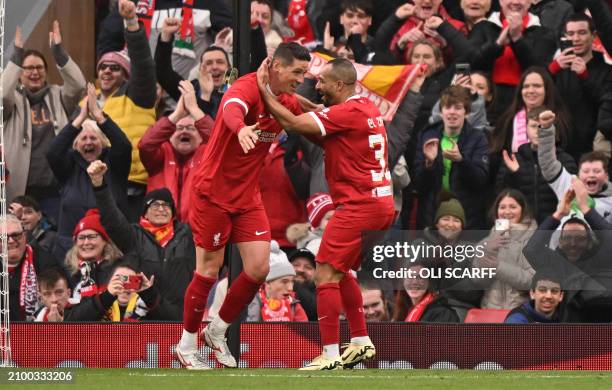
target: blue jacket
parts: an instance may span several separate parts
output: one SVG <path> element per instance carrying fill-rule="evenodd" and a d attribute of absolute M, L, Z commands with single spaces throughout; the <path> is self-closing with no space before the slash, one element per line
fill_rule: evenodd
<path fill-rule="evenodd" d="M 457 142 L 463 160 L 452 164 L 449 180 L 450 190 L 461 203 L 465 211 L 466 219 L 466 228 L 474 229 L 485 228 L 486 224 L 485 213 L 485 207 L 482 200 L 483 189 L 486 184 L 489 172 L 488 147 L 488 142 L 483 131 L 472 127 L 466 122 L 462 129 Z M 415 180 L 417 189 L 419 193 L 419 225 L 424 226 L 431 226 L 437 209 L 437 201 L 438 195 L 442 189 L 442 179 L 444 171 L 443 156 L 440 142 L 438 155 L 432 166 L 428 168 L 424 165 L 426 160 L 423 151 L 423 145 L 430 139 L 442 139 L 444 123 L 437 123 L 426 129 L 419 138 L 415 160 Z"/>
<path fill-rule="evenodd" d="M 509 313 L 504 322 L 505 323 L 521 324 L 536 323 L 559 323 L 559 317 L 558 308 L 551 318 L 548 318 L 535 311 L 535 309 L 533 305 L 533 301 L 529 301 L 514 309 Z"/>

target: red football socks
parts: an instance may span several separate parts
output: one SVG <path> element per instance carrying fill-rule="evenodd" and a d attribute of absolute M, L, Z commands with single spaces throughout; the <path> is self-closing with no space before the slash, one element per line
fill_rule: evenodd
<path fill-rule="evenodd" d="M 220 319 L 228 323 L 232 323 L 246 306 L 250 304 L 262 283 L 257 282 L 252 279 L 243 272 L 241 272 L 237 278 L 232 283 L 229 289 L 226 297 L 220 309 L 219 314 Z"/>
<path fill-rule="evenodd" d="M 351 338 L 366 336 L 368 335 L 366 325 L 363 307 L 363 301 L 361 291 L 358 283 L 355 277 L 348 272 L 339 283 L 341 297 L 344 310 L 349 326 Z"/>
<path fill-rule="evenodd" d="M 317 306 L 318 320 L 321 337 L 322 345 L 339 344 L 339 318 L 342 307 L 342 302 L 340 292 L 340 288 L 338 283 L 326 283 L 317 287 Z"/>
<path fill-rule="evenodd" d="M 203 276 L 194 271 L 194 275 L 186 291 L 184 299 L 183 322 L 185 330 L 191 333 L 197 332 L 202 321 L 204 312 L 206 308 L 209 293 L 217 279 Z"/>

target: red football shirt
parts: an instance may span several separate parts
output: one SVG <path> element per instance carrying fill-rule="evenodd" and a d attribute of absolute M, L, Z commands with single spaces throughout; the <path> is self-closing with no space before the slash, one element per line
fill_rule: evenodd
<path fill-rule="evenodd" d="M 217 205 L 231 212 L 235 212 L 251 208 L 255 204 L 261 204 L 261 198 L 258 181 L 264 160 L 272 143 L 282 130 L 281 126 L 267 111 L 257 86 L 256 73 L 250 73 L 238 79 L 223 96 L 215 122 L 203 159 L 193 179 L 195 191 L 204 196 Z M 259 139 L 254 148 L 245 154 L 238 140 L 237 133 L 245 125 L 252 125 L 259 121 Z M 278 98 L 281 103 L 295 114 L 300 115 L 302 111 L 295 96 L 282 93 Z M 230 129 L 227 124 L 230 119 L 223 116 L 227 110 L 244 116 L 237 128 Z"/>
<path fill-rule="evenodd" d="M 335 105 L 318 112 L 309 113 L 316 121 L 324 138 L 323 145 L 325 152 L 325 171 L 332 198 L 336 206 L 349 203 L 365 203 L 384 199 L 385 202 L 393 202 L 390 173 L 387 164 L 387 139 L 386 132 L 381 114 L 378 108 L 367 98 L 354 95 L 341 104 Z"/>

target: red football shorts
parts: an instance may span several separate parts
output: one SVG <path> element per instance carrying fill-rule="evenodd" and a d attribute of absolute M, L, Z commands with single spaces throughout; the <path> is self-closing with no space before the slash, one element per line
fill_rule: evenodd
<path fill-rule="evenodd" d="M 224 247 L 228 242 L 235 243 L 254 241 L 271 241 L 271 235 L 269 222 L 262 203 L 258 203 L 249 209 L 238 212 L 230 212 L 204 198 L 196 193 L 192 196 L 189 218 L 194 240 L 196 245 L 208 251 L 216 251 Z"/>
<path fill-rule="evenodd" d="M 392 202 L 378 202 L 373 204 L 345 206 L 336 210 L 324 231 L 320 248 L 315 262 L 329 264 L 338 270 L 345 273 L 352 269 L 357 271 L 361 265 L 362 251 L 362 233 L 367 231 L 386 230 L 390 227 L 394 220 L 395 212 Z"/>

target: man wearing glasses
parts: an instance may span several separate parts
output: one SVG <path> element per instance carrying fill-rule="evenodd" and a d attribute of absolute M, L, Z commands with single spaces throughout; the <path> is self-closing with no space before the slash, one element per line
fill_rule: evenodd
<path fill-rule="evenodd" d="M 63 273 L 62 268 L 50 254 L 36 246 L 27 245 L 25 233 L 18 218 L 9 213 L 6 218 L 8 251 L 7 255 L 9 276 L 9 308 L 11 321 L 30 321 L 34 319 L 35 311 L 39 302 L 37 275 L 47 269 L 56 267 Z"/>

